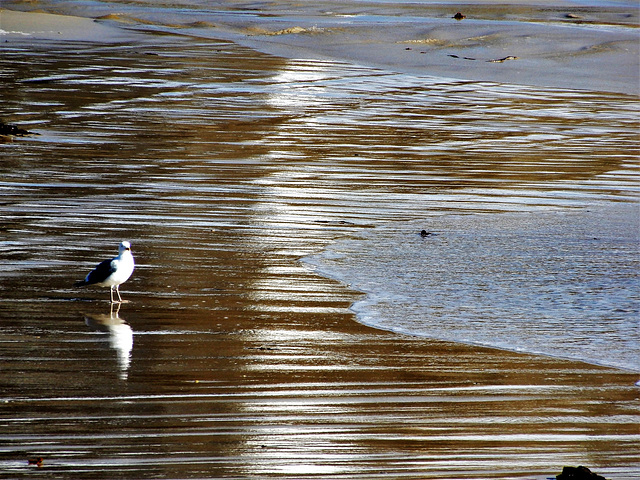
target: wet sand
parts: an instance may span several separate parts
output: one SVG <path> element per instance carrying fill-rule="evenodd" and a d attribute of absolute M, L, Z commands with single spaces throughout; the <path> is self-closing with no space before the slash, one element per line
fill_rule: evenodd
<path fill-rule="evenodd" d="M 180 30 L 183 34 L 230 40 L 257 50 L 286 58 L 335 60 L 413 74 L 467 80 L 635 94 L 639 94 L 640 46 L 638 30 L 640 10 L 636 2 L 624 1 L 596 6 L 543 0 L 530 5 L 519 2 L 475 2 L 468 4 L 446 1 L 428 5 L 417 3 L 337 2 L 325 0 L 321 2 L 293 2 L 281 1 L 268 3 L 236 2 L 215 4 L 210 15 L 190 15 L 179 9 L 181 18 L 169 23 L 162 16 L 121 5 L 119 11 L 108 5 L 74 10 L 63 4 L 50 7 L 53 12 L 99 17 L 100 22 L 152 30 Z M 17 9 L 33 9 L 32 3 L 15 0 L 5 6 Z M 7 11 L 5 22 L 18 22 L 16 15 Z M 457 21 L 453 16 L 461 10 L 464 18 Z"/>
<path fill-rule="evenodd" d="M 640 8 L 632 2 L 607 7 L 581 6 L 571 2 L 564 3 L 543 1 L 530 5 L 519 2 L 477 2 L 466 4 L 445 1 L 430 5 L 409 3 L 395 4 L 322 2 L 311 8 L 307 5 L 292 4 L 285 7 L 279 2 L 272 13 L 268 8 L 265 17 L 257 17 L 248 28 L 245 19 L 234 22 L 227 20 L 218 26 L 218 30 L 235 34 L 229 37 L 259 50 L 289 57 L 334 59 L 419 75 L 431 75 L 448 78 L 635 94 L 639 94 L 640 46 L 638 31 Z M 455 13 L 463 13 L 463 19 L 454 19 Z"/>
<path fill-rule="evenodd" d="M 614 201 L 629 201 L 625 180 L 610 173 L 629 170 L 631 136 L 624 119 L 606 122 L 609 142 L 599 139 L 599 154 L 582 162 L 584 115 L 544 121 L 545 127 L 571 133 L 567 150 L 553 142 L 505 167 L 508 150 L 478 167 L 470 157 L 441 156 L 437 178 L 419 174 L 434 166 L 414 155 L 424 140 L 406 125 L 416 117 L 432 119 L 436 132 L 453 93 L 461 111 L 473 102 L 498 102 L 490 114 L 496 125 L 468 141 L 468 114 L 450 119 L 441 144 L 471 141 L 491 148 L 514 110 L 512 88 L 482 94 L 483 84 L 434 82 L 430 105 L 419 111 L 410 98 L 421 90 L 399 75 L 323 61 L 294 61 L 257 53 L 230 43 L 143 35 L 122 39 L 120 30 L 104 31 L 99 43 L 77 32 L 82 19 L 70 29 L 42 27 L 44 38 L 13 36 L 4 46 L 5 118 L 41 134 L 3 144 L 0 215 L 4 218 L 0 277 L 1 413 L 0 477 L 6 478 L 286 478 L 543 479 L 560 473 L 562 466 L 584 464 L 611 479 L 633 479 L 638 466 L 639 417 L 637 373 L 561 360 L 410 337 L 375 330 L 358 324 L 348 307 L 359 294 L 318 274 L 298 260 L 343 236 L 404 215 L 416 217 L 425 207 L 418 194 L 445 195 L 451 210 L 475 203 L 469 190 L 508 203 L 514 192 L 531 197 L 530 205 L 583 205 L 602 195 Z M 114 254 L 118 240 L 131 239 L 138 266 L 133 278 L 120 289 L 128 303 L 110 311 L 105 290 L 73 290 L 69 286 L 100 260 Z M 605 112 L 633 107 L 634 101 L 623 95 L 587 94 L 595 132 Z M 540 113 L 575 94 L 529 91 L 521 103 Z M 544 192 L 552 180 L 569 185 L 564 199 Z M 329 86 L 347 78 L 354 84 L 326 93 Z M 379 150 L 376 137 L 399 139 Z M 43 457 L 42 466 L 28 465 L 27 458 Z M 372 85 L 385 91 L 374 98 L 367 92 Z M 8 31 L 4 10 L 0 27 Z"/>

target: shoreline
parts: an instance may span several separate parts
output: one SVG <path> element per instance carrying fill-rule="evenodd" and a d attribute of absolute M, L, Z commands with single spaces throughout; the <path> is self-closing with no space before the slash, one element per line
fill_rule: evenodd
<path fill-rule="evenodd" d="M 133 29 L 123 28 L 120 21 L 109 21 L 40 12 L 22 12 L 5 9 L 0 9 L 0 32 L 8 38 L 43 40 L 51 39 L 61 41 L 82 41 L 112 43 L 134 40 L 138 40 L 148 34 L 158 34 L 155 30 L 147 31 L 142 27 L 138 26 Z M 549 356 L 562 361 L 580 362 L 597 367 L 618 369 L 622 372 L 637 374 L 637 370 L 596 363 L 560 356 Z M 402 335 L 407 335 L 421 339 L 431 339 L 436 341 L 455 342 L 449 339 L 441 339 L 426 337 L 399 332 L 392 332 L 383 328 L 355 319 L 358 323 L 366 327 Z M 497 350 L 526 355 L 545 355 L 541 353 L 531 353 L 515 350 L 508 350 L 479 343 L 461 342 L 462 345 L 466 345 L 472 348 L 493 348 Z M 279 56 L 291 55 L 291 45 L 281 45 L 276 42 L 279 53 L 271 52 L 265 53 Z M 259 49 L 253 40 L 248 41 L 236 38 L 238 43 L 263 52 L 265 47 Z M 332 280 L 341 281 L 324 273 L 322 275 Z M 175 35 L 184 35 L 185 31 L 177 31 Z M 341 237 L 336 237 L 333 242 L 338 241 Z M 353 315 L 357 317 L 357 312 L 353 311 Z M 367 292 L 359 292 L 366 296 Z"/>
<path fill-rule="evenodd" d="M 21 12 L 4 9 L 0 9 L 0 32 L 8 38 L 43 40 L 51 39 L 61 41 L 83 41 L 113 43 L 139 39 L 148 34 L 158 33 L 153 30 L 149 32 L 142 28 L 137 27 L 133 29 L 122 28 L 120 22 L 105 22 L 95 19 L 37 12 Z M 586 361 L 560 356 L 550 356 L 561 361 L 567 361 L 580 362 L 602 368 L 613 368 L 631 374 L 637 374 L 639 371 L 603 364 L 598 364 Z M 472 348 L 493 348 L 497 350 L 526 355 L 545 355 L 541 353 L 531 353 L 514 350 L 508 350 L 478 343 L 461 342 L 462 345 L 466 345 Z M 431 339 L 437 341 L 453 342 L 449 339 L 439 339 L 404 333 L 390 332 L 397 334 L 413 336 L 420 339 Z M 360 325 L 384 331 L 390 331 L 362 321 L 355 319 Z M 275 50 L 287 49 L 280 54 L 291 54 L 290 45 L 280 46 Z M 253 41 L 248 41 L 237 42 L 254 49 Z M 326 274 L 322 274 L 330 279 L 340 281 Z M 177 32 L 176 35 L 184 35 L 184 32 Z M 266 48 L 255 48 L 260 52 Z M 353 315 L 357 317 L 357 312 L 353 311 Z M 336 236 L 334 242 L 340 239 Z M 278 56 L 282 55 L 266 52 Z"/>
<path fill-rule="evenodd" d="M 505 331 L 511 322 L 519 323 L 527 333 L 528 340 L 523 344 L 517 335 L 507 338 L 500 334 L 501 328 L 484 326 L 485 334 L 461 326 L 456 329 L 440 328 L 438 324 L 456 321 L 440 311 L 446 310 L 437 283 L 454 284 L 461 288 L 463 283 L 459 275 L 448 276 L 440 269 L 419 263 L 421 248 L 425 242 L 418 242 L 416 248 L 410 245 L 425 220 L 413 221 L 405 219 L 398 223 L 390 222 L 377 226 L 371 231 L 336 240 L 321 253 L 305 257 L 301 261 L 322 275 L 346 285 L 362 294 L 350 308 L 358 322 L 369 327 L 402 335 L 463 344 L 473 347 L 493 348 L 518 354 L 539 355 L 560 360 L 582 362 L 596 367 L 617 369 L 640 377 L 639 350 L 635 343 L 606 345 L 602 338 L 591 345 L 588 337 L 563 332 L 548 319 L 544 335 L 538 331 L 534 322 L 529 322 L 513 313 L 508 322 L 498 315 L 491 323 L 499 323 Z M 432 219 L 429 248 L 433 255 L 447 256 L 455 244 L 460 252 L 474 247 L 455 243 L 462 231 L 477 238 L 473 243 L 498 243 L 501 237 L 515 234 L 508 230 L 516 228 L 521 239 L 527 235 L 536 236 L 537 242 L 527 243 L 529 248 L 509 250 L 513 258 L 524 258 L 525 250 L 532 251 L 536 243 L 545 241 L 545 234 L 558 216 L 562 217 L 567 242 L 574 246 L 568 253 L 573 258 L 591 256 L 599 271 L 607 268 L 606 261 L 593 251 L 590 243 L 577 248 L 584 233 L 579 231 L 582 225 L 586 231 L 598 231 L 599 240 L 614 238 L 610 243 L 597 245 L 613 256 L 629 255 L 615 267 L 609 266 L 611 278 L 613 271 L 621 271 L 625 265 L 633 265 L 635 250 L 625 251 L 624 245 L 638 245 L 639 238 L 630 232 L 639 232 L 640 204 L 637 198 L 617 202 L 604 200 L 564 211 L 533 209 L 527 212 L 500 212 L 493 215 L 484 213 L 482 222 L 465 221 L 466 216 L 440 216 Z M 438 321 L 429 320 L 428 315 L 418 321 L 414 312 L 402 303 L 420 303 L 420 298 L 410 296 L 415 284 L 395 288 L 384 286 L 385 274 L 400 282 L 403 274 L 413 279 L 422 278 L 427 291 L 432 291 L 430 311 Z M 508 308 L 497 298 L 480 296 L 474 300 L 485 307 L 478 310 L 467 308 L 467 316 L 481 316 L 483 311 L 504 311 Z M 412 253 L 407 256 L 391 251 L 387 253 L 391 260 L 381 260 L 383 244 L 389 249 L 404 240 L 410 243 L 404 248 Z M 582 328 L 597 332 L 597 323 L 586 316 L 579 322 Z M 523 292 L 516 289 L 507 296 L 514 304 Z M 478 278 L 475 267 L 469 267 L 463 275 Z M 604 310 L 594 310 L 590 313 L 596 318 L 604 318 Z M 531 255 L 531 264 L 541 264 L 544 258 Z M 581 288 L 577 279 L 574 284 L 577 291 L 587 291 L 588 287 Z M 554 270 L 552 276 L 562 283 L 560 272 Z M 598 355 L 604 349 L 611 355 L 608 359 Z M 348 260 L 353 251 L 359 252 L 357 259 Z M 402 274 L 391 265 L 402 264 Z M 619 307 L 621 303 L 612 302 L 611 311 Z M 507 261 L 499 266 L 506 270 L 510 269 Z M 385 263 L 385 269 L 378 270 L 376 264 Z M 467 254 L 455 253 L 464 258 L 472 262 Z M 407 258 L 418 260 L 414 266 L 409 263 Z M 396 298 L 404 299 L 399 305 L 392 302 Z M 625 299 L 634 297 L 631 289 Z M 573 330 L 564 323 L 562 329 Z M 438 278 L 438 282 L 430 281 L 430 277 Z M 579 344 L 579 348 L 572 347 L 572 342 Z M 443 248 L 442 243 L 452 246 Z"/>

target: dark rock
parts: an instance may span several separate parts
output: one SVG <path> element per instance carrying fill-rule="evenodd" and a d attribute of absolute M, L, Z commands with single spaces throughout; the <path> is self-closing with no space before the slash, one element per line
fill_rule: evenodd
<path fill-rule="evenodd" d="M 590 471 L 590 469 L 586 467 L 582 466 L 575 467 L 565 466 L 563 469 L 562 473 L 556 476 L 556 480 L 606 480 L 605 478 Z"/>
<path fill-rule="evenodd" d="M 457 20 L 461 20 L 467 17 L 463 14 L 461 12 L 457 12 L 452 18 L 456 19 Z"/>

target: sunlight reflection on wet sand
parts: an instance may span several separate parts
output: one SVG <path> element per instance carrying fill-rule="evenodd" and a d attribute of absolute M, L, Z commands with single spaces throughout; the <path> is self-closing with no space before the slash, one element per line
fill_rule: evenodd
<path fill-rule="evenodd" d="M 329 62 L 294 61 L 261 55 L 231 44 L 159 37 L 135 45 L 56 44 L 11 45 L 0 61 L 13 80 L 4 93 L 6 114 L 41 134 L 2 145 L 4 159 L 0 183 L 5 236 L 0 243 L 3 327 L 0 338 L 3 349 L 2 398 L 4 409 L 0 467 L 14 478 L 295 478 L 302 474 L 330 478 L 482 478 L 545 477 L 567 464 L 589 464 L 618 479 L 632 478 L 638 421 L 636 376 L 616 369 L 390 334 L 357 324 L 348 308 L 358 294 L 298 263 L 300 257 L 317 252 L 336 239 L 393 220 L 459 212 L 496 211 L 583 206 L 594 198 L 626 201 L 638 171 L 632 153 L 635 137 L 635 100 L 629 97 L 425 79 Z M 113 317 L 103 291 L 72 291 L 76 274 L 124 238 L 131 239 L 138 270 L 122 288 L 129 300 Z M 131 344 L 114 335 L 111 342 L 84 323 L 86 317 L 131 328 Z M 42 468 L 30 468 L 25 459 L 34 454 L 45 458 Z M 91 68 L 91 74 L 68 76 L 80 67 Z"/>

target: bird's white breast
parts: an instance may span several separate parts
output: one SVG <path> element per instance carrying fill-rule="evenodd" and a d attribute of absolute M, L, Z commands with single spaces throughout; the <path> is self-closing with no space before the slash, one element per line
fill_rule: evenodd
<path fill-rule="evenodd" d="M 115 272 L 110 275 L 103 283 L 106 286 L 113 286 L 122 284 L 132 275 L 134 268 L 134 260 L 132 254 L 128 251 L 126 251 L 121 254 L 120 258 L 113 259 L 112 263 L 115 268 Z"/>

